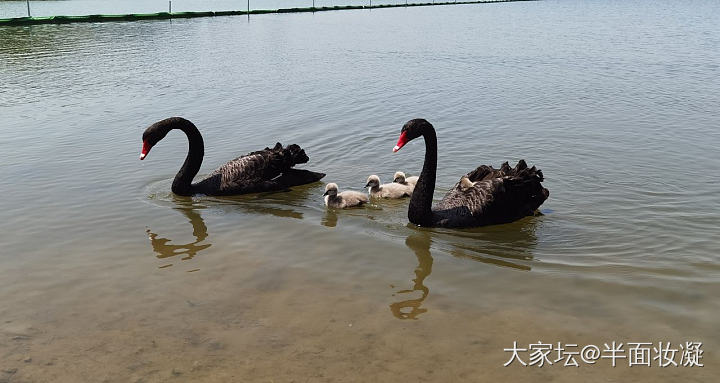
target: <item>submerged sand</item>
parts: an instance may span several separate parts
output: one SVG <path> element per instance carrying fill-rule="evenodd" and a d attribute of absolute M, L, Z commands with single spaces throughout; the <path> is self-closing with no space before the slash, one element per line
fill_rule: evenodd
<path fill-rule="evenodd" d="M 458 381 L 530 380 L 575 381 L 712 381 L 718 372 L 717 335 L 708 321 L 684 325 L 679 321 L 652 320 L 648 309 L 622 298 L 622 288 L 591 292 L 593 283 L 478 263 L 439 252 L 435 257 L 421 250 L 386 243 L 387 254 L 360 259 L 354 249 L 343 255 L 324 249 L 343 264 L 345 271 L 316 269 L 245 250 L 220 249 L 213 257 L 175 260 L 172 267 L 161 268 L 168 259 L 158 259 L 150 270 L 143 261 L 104 269 L 95 264 L 62 270 L 63 282 L 47 280 L 48 285 L 12 296 L 4 295 L 0 329 L 1 382 L 67 382 L 90 381 L 115 382 L 213 381 L 263 382 Z M 621 360 L 614 369 L 607 360 L 594 365 L 525 367 L 516 363 L 503 368 L 510 355 L 502 350 L 516 341 L 522 345 L 539 341 L 602 345 L 606 342 L 663 341 L 679 342 L 698 338 L 704 341 L 704 367 L 629 367 Z M 460 280 L 455 288 L 432 282 L 445 279 L 459 267 L 487 267 L 493 276 L 478 291 L 463 291 Z M 387 260 L 388 274 L 354 273 L 352 265 Z M 304 251 L 322 244 L 297 245 L 302 257 L 318 256 Z M 346 246 L 361 249 L 362 240 L 348 239 Z M 336 235 L 331 229 L 317 229 L 317 236 Z M 47 277 L 45 271 L 38 271 L 33 278 Z M 545 294 L 532 293 L 542 288 Z"/>

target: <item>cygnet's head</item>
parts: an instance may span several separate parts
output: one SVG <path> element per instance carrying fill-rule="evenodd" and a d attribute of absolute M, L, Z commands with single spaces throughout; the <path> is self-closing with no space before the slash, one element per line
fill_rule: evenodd
<path fill-rule="evenodd" d="M 405 173 L 401 171 L 397 171 L 394 175 L 394 182 L 399 183 L 405 183 Z"/>
<path fill-rule="evenodd" d="M 325 193 L 322 195 L 327 196 L 336 196 L 338 192 L 338 188 L 337 184 L 333 183 L 328 183 L 325 188 Z"/>
<path fill-rule="evenodd" d="M 380 185 L 380 180 L 378 176 L 376 175 L 372 175 L 368 177 L 365 187 L 379 187 Z"/>

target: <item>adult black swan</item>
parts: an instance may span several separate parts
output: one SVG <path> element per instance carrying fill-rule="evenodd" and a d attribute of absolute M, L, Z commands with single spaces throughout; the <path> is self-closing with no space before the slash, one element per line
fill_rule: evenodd
<path fill-rule="evenodd" d="M 395 153 L 408 142 L 420 136 L 424 138 L 426 150 L 423 168 L 409 204 L 408 217 L 410 222 L 419 226 L 438 227 L 472 227 L 511 222 L 526 216 L 535 214 L 536 209 L 549 197 L 549 191 L 542 186 L 543 177 L 542 172 L 534 167 L 528 168 L 524 160 L 520 160 L 515 168 L 511 168 L 506 161 L 499 170 L 483 165 L 466 175 L 470 183 L 457 183 L 438 204 L 432 207 L 433 194 L 436 180 L 437 156 L 437 141 L 435 129 L 429 122 L 423 119 L 415 119 L 407 122 L 403 127 L 397 145 L 392 149 Z"/>
<path fill-rule="evenodd" d="M 179 129 L 185 133 L 189 142 L 189 150 L 184 163 L 174 179 L 171 189 L 176 195 L 187 196 L 198 194 L 211 195 L 233 195 L 260 192 L 283 190 L 293 186 L 315 182 L 323 178 L 325 174 L 291 168 L 297 164 L 306 163 L 309 159 L 302 148 L 294 144 L 284 147 L 278 142 L 274 148 L 267 148 L 237 158 L 218 168 L 205 178 L 196 183 L 191 183 L 201 166 L 204 154 L 204 144 L 200 132 L 192 122 L 180 117 L 173 117 L 156 122 L 146 129 L 142 136 L 143 144 L 140 160 L 144 159 L 154 145 L 161 140 L 173 129 Z"/>

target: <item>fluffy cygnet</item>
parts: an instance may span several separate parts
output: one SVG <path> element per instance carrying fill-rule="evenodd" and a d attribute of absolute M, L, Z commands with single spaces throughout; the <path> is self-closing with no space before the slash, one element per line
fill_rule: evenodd
<path fill-rule="evenodd" d="M 368 177 L 366 187 L 368 187 L 370 195 L 376 198 L 392 198 L 396 199 L 411 196 L 412 194 L 412 187 L 397 183 L 381 184 L 378 175 L 372 175 Z"/>
<path fill-rule="evenodd" d="M 470 181 L 468 177 L 466 176 L 462 176 L 460 180 L 460 187 L 462 190 L 466 190 L 470 188 L 474 187 L 476 182 Z"/>
<path fill-rule="evenodd" d="M 414 187 L 417 182 L 419 178 L 418 176 L 414 176 L 408 177 L 406 179 L 405 173 L 401 171 L 397 171 L 394 175 L 394 182 L 397 183 L 405 185 L 411 185 Z"/>
<path fill-rule="evenodd" d="M 328 183 L 325 188 L 324 199 L 326 206 L 334 208 L 346 208 L 359 206 L 370 201 L 367 195 L 363 193 L 355 191 L 345 191 L 338 193 L 338 186 L 334 183 Z"/>

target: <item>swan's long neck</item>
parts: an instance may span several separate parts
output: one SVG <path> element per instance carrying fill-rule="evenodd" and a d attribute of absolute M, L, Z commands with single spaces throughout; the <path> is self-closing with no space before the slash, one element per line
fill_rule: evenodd
<path fill-rule="evenodd" d="M 426 147 L 425 157 L 423 167 L 409 204 L 408 218 L 411 223 L 422 226 L 432 226 L 432 204 L 434 191 L 436 180 L 437 154 L 437 140 L 435 131 L 433 126 L 426 127 L 422 133 Z"/>
<path fill-rule="evenodd" d="M 187 156 L 181 168 L 175 177 L 171 188 L 174 194 L 186 196 L 192 195 L 192 180 L 199 171 L 201 166 L 204 155 L 204 143 L 201 135 L 198 129 L 190 121 L 185 121 L 184 123 L 173 126 L 171 129 L 179 129 L 185 133 L 188 139 L 189 147 Z"/>

